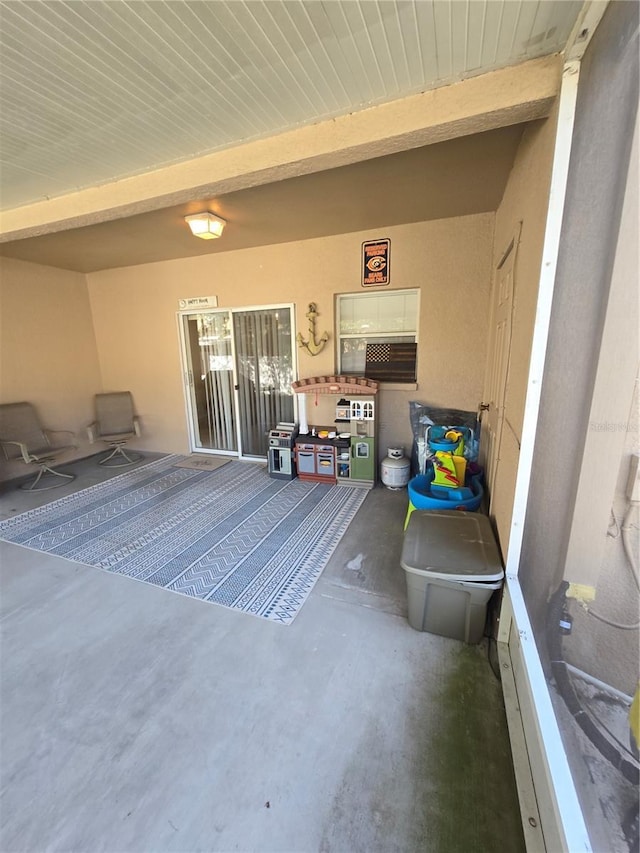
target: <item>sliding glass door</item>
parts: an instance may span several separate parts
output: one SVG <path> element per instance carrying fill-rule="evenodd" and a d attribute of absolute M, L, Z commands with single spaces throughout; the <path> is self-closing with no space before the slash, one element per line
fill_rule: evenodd
<path fill-rule="evenodd" d="M 291 383 L 294 378 L 294 355 L 291 305 L 181 315 L 181 333 L 187 393 L 187 404 L 192 450 L 230 453 L 252 457 L 266 457 L 268 431 L 281 421 L 291 422 L 295 418 Z"/>
<path fill-rule="evenodd" d="M 238 448 L 234 396 L 234 378 L 230 312 L 210 312 L 208 313 L 182 315 L 183 357 L 186 363 L 185 379 L 186 383 L 192 450 L 211 450 L 236 452 Z"/>
<path fill-rule="evenodd" d="M 267 433 L 280 421 L 292 422 L 294 416 L 291 384 L 294 378 L 293 371 L 291 312 L 290 308 L 266 308 L 233 313 L 237 378 L 240 443 L 242 455 L 257 456 L 267 456 Z"/>

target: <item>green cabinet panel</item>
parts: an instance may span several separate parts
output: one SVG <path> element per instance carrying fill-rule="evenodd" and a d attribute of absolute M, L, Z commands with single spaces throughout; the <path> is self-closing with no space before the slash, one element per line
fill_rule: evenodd
<path fill-rule="evenodd" d="M 369 437 L 351 436 L 351 465 L 350 478 L 353 480 L 362 480 L 374 482 L 376 469 L 374 449 L 374 438 Z"/>

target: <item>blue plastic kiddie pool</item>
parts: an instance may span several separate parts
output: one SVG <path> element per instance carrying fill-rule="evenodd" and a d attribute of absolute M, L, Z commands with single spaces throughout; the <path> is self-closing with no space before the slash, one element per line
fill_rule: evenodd
<path fill-rule="evenodd" d="M 405 530 L 413 510 L 461 510 L 473 512 L 479 508 L 483 498 L 482 473 L 471 476 L 466 487 L 461 489 L 450 489 L 434 486 L 432 481 L 434 476 L 433 468 L 430 467 L 426 474 L 418 475 L 410 480 L 407 487 L 409 495 L 409 506 L 405 522 Z"/>

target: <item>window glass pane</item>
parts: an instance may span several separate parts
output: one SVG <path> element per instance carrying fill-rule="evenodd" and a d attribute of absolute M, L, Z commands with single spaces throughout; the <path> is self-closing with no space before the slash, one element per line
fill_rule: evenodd
<path fill-rule="evenodd" d="M 377 324 L 378 312 L 378 300 L 375 298 L 371 299 L 357 299 L 353 301 L 353 317 L 355 326 L 354 331 L 356 328 L 362 331 L 372 331 Z"/>
<path fill-rule="evenodd" d="M 339 305 L 340 325 L 340 333 L 349 333 L 354 331 L 354 299 L 347 297 L 340 297 Z"/>
<path fill-rule="evenodd" d="M 349 295 L 339 296 L 340 335 L 359 333 L 368 334 L 379 333 L 383 334 L 401 331 L 417 331 L 417 291 L 397 291 L 383 294 Z"/>
<path fill-rule="evenodd" d="M 405 320 L 404 314 L 405 302 L 405 298 L 403 295 L 389 294 L 385 299 L 380 301 L 379 307 L 380 315 L 381 331 L 391 331 L 400 328 L 404 328 Z"/>
<path fill-rule="evenodd" d="M 402 313 L 398 315 L 398 319 L 399 325 L 396 327 L 398 331 L 417 331 L 418 323 L 418 296 L 417 292 L 404 294 L 403 299 L 404 304 Z"/>

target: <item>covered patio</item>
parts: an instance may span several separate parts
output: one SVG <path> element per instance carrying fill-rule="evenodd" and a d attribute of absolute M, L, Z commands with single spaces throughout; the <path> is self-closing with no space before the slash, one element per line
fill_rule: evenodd
<path fill-rule="evenodd" d="M 407 623 L 404 573 L 399 565 L 407 492 L 373 488 L 292 626 L 285 626 L 4 542 L 0 543 L 3 674 L 1 737 L 5 786 L 1 846 L 3 850 L 182 851 L 404 851 L 525 850 L 502 693 L 487 639 L 477 646 L 413 630 Z M 2 519 L 111 476 L 91 458 L 71 464 L 77 480 L 50 493 L 30 494 L 5 483 L 0 500 Z"/>

